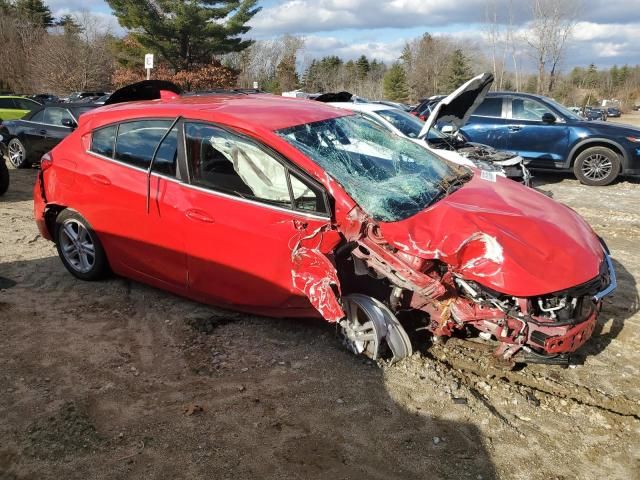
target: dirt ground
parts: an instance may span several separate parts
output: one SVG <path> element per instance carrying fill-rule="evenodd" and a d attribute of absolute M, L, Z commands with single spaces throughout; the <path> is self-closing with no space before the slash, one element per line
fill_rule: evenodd
<path fill-rule="evenodd" d="M 321 321 L 287 320 L 255 317 L 208 307 L 117 277 L 96 284 L 78 281 L 64 270 L 52 244 L 40 238 L 32 218 L 31 192 L 35 171 L 13 171 L 10 191 L 0 199 L 0 479 L 495 479 L 640 479 L 640 319 L 637 283 L 640 278 L 640 181 L 628 179 L 604 188 L 584 187 L 568 175 L 538 176 L 536 182 L 582 214 L 607 241 L 615 257 L 619 280 L 618 293 L 606 302 L 595 337 L 582 349 L 573 368 L 535 365 L 507 373 L 490 365 L 488 345 L 455 339 L 429 348 L 395 365 L 379 367 L 343 351 L 330 326 Z"/>

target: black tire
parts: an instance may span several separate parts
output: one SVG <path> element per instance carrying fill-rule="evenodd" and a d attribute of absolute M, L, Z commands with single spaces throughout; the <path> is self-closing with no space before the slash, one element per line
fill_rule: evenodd
<path fill-rule="evenodd" d="M 585 149 L 576 158 L 574 165 L 574 174 L 581 183 L 592 186 L 605 186 L 611 184 L 618 177 L 621 167 L 620 155 L 609 148 L 597 146 Z"/>
<path fill-rule="evenodd" d="M 9 165 L 13 168 L 26 168 L 30 166 L 30 163 L 28 159 L 28 154 L 27 150 L 24 145 L 19 138 L 15 137 L 9 140 L 9 142 L 7 145 Z"/>
<path fill-rule="evenodd" d="M 10 181 L 8 168 L 2 156 L 0 156 L 0 196 L 2 196 L 8 189 Z"/>
<path fill-rule="evenodd" d="M 58 253 L 62 262 L 69 272 L 80 279 L 88 281 L 103 279 L 109 270 L 105 252 L 97 235 L 88 222 L 79 213 L 65 209 L 56 217 L 54 237 Z M 73 233 L 77 234 L 74 240 Z"/>

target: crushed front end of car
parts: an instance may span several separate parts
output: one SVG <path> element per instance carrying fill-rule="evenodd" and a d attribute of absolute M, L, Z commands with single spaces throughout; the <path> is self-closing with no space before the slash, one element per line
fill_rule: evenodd
<path fill-rule="evenodd" d="M 506 362 L 568 363 L 567 355 L 581 347 L 592 335 L 604 297 L 616 290 L 616 274 L 607 248 L 586 222 L 571 209 L 538 192 L 502 177 L 488 177 L 479 171 L 441 161 L 413 143 L 354 117 L 344 117 L 288 129 L 279 133 L 325 169 L 327 190 L 336 198 L 334 223 L 304 234 L 291 250 L 294 263 L 293 281 L 325 319 L 336 322 L 347 346 L 353 351 L 377 359 L 388 346 L 394 360 L 410 355 L 413 349 L 405 331 L 425 330 L 437 337 L 475 334 L 497 343 L 495 357 Z M 323 236 L 331 229 L 343 239 L 328 256 L 319 251 Z M 344 197 L 339 190 L 343 189 L 350 195 Z"/>

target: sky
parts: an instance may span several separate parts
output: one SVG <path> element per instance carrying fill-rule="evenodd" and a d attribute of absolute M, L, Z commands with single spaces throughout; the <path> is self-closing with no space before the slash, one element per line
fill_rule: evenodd
<path fill-rule="evenodd" d="M 462 43 L 486 49 L 486 19 L 487 5 L 495 5 L 499 20 L 507 21 L 509 4 L 513 5 L 513 25 L 523 32 L 530 17 L 527 0 L 264 0 L 259 2 L 263 9 L 251 21 L 252 29 L 248 36 L 257 40 L 274 38 L 284 34 L 298 35 L 305 38 L 305 57 L 312 58 L 335 54 L 346 59 L 356 58 L 363 54 L 386 62 L 396 61 L 405 43 L 428 32 L 434 35 L 446 35 L 456 38 Z M 578 22 L 563 61 L 564 70 L 595 63 L 599 68 L 626 64 L 633 65 L 640 64 L 640 0 L 569 0 L 580 2 Z M 47 0 L 48 4 L 56 16 L 85 9 L 98 16 L 115 33 L 123 33 L 105 0 Z"/>

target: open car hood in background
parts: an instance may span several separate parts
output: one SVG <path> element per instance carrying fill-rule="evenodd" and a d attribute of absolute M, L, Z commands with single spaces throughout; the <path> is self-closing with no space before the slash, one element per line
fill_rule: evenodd
<path fill-rule="evenodd" d="M 134 101 L 138 101 L 174 98 L 182 93 L 181 88 L 172 82 L 159 80 L 146 80 L 134 84 L 128 85 L 114 92 L 104 104 L 105 106 L 115 104 Z"/>
<path fill-rule="evenodd" d="M 491 73 L 484 73 L 473 78 L 464 84 L 437 104 L 426 121 L 418 137 L 419 138 L 425 137 L 433 126 L 440 121 L 453 125 L 456 129 L 460 129 L 468 120 L 471 115 L 484 99 L 493 82 L 494 78 Z"/>

